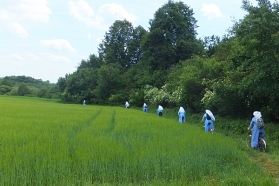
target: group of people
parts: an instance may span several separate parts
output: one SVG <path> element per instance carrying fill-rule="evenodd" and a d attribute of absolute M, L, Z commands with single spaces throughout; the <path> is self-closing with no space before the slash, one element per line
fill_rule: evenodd
<path fill-rule="evenodd" d="M 182 107 L 180 107 L 178 113 L 179 122 L 182 123 L 186 122 L 186 112 L 184 108 Z M 158 116 L 162 117 L 163 115 L 163 108 L 160 104 L 157 109 L 157 112 Z M 143 110 L 143 112 L 147 112 L 148 110 L 147 105 L 148 104 L 144 103 L 142 108 Z M 129 101 L 126 101 L 125 106 L 127 108 L 131 107 L 130 106 L 128 102 Z"/>
<path fill-rule="evenodd" d="M 259 144 L 259 138 L 260 138 L 264 139 L 265 135 L 264 126 L 264 122 L 260 111 L 254 111 L 253 113 L 253 117 L 250 122 L 249 127 L 246 129 L 252 131 L 251 138 L 251 147 L 254 148 L 258 148 Z M 204 127 L 206 132 L 210 131 L 211 132 L 213 133 L 214 129 L 214 124 L 215 118 L 211 111 L 210 110 L 206 110 L 204 115 L 203 116 L 202 120 L 204 123 Z"/>
<path fill-rule="evenodd" d="M 253 114 L 254 117 L 252 119 L 248 128 L 248 130 L 252 130 L 252 134 L 251 147 L 255 148 L 258 147 L 258 138 L 264 138 L 264 128 L 259 128 L 257 125 L 259 118 L 262 119 L 261 112 L 257 111 L 256 110 Z M 214 131 L 214 124 L 215 118 L 213 114 L 210 110 L 205 110 L 205 112 L 202 118 L 202 122 L 204 123 L 204 128 L 205 132 L 209 132 L 213 133 Z M 178 121 L 181 123 L 185 123 L 186 121 L 186 112 L 184 108 L 182 107 L 180 107 L 178 111 Z M 157 109 L 157 112 L 158 116 L 162 117 L 163 115 L 163 108 L 160 104 Z M 147 105 L 148 104 L 144 103 L 142 108 L 143 110 L 143 112 L 147 112 Z M 125 107 L 127 108 L 131 107 L 130 106 L 128 102 L 126 100 Z"/>

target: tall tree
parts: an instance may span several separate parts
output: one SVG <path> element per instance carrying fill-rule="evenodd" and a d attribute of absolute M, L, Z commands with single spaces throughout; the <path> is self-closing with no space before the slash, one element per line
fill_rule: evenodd
<path fill-rule="evenodd" d="M 238 39 L 241 46 L 244 46 L 242 54 L 243 55 L 241 64 L 239 67 L 240 71 L 245 75 L 242 79 L 240 85 L 241 91 L 246 99 L 247 106 L 251 111 L 257 109 L 261 110 L 275 119 L 279 120 L 279 116 L 275 113 L 279 113 L 279 107 L 277 103 L 279 102 L 279 46 L 279 6 L 277 2 L 272 4 L 269 0 L 257 0 L 258 4 L 257 6 L 253 6 L 248 0 L 244 0 L 242 8 L 249 13 L 244 18 L 244 19 L 235 24 L 232 31 Z"/>
<path fill-rule="evenodd" d="M 161 69 L 165 70 L 169 68 L 174 64 L 178 63 L 181 60 L 189 59 L 194 54 L 198 54 L 201 52 L 202 46 L 196 38 L 196 34 L 197 22 L 193 15 L 194 15 L 193 10 L 182 2 L 178 2 L 168 1 L 168 3 L 164 5 L 155 12 L 154 18 L 150 22 L 150 31 L 148 35 L 146 35 L 143 45 L 144 52 L 143 54 L 145 59 L 148 60 L 151 66 L 152 70 L 156 70 Z"/>
<path fill-rule="evenodd" d="M 79 66 L 78 65 L 78 70 L 84 68 L 92 68 L 96 69 L 100 68 L 103 63 L 100 61 L 99 57 L 94 54 L 93 54 L 88 57 L 90 58 L 86 60 L 82 60 Z"/>
<path fill-rule="evenodd" d="M 206 50 L 206 57 L 211 57 L 214 53 L 215 55 L 216 49 L 216 48 L 220 42 L 220 38 L 219 36 L 211 35 L 213 36 L 209 36 L 205 37 L 203 43 L 204 41 L 204 45 Z"/>
<path fill-rule="evenodd" d="M 18 87 L 18 94 L 19 96 L 23 96 L 31 93 L 30 90 L 25 83 L 20 83 Z"/>
<path fill-rule="evenodd" d="M 134 64 L 135 64 L 139 61 L 141 57 L 140 48 L 140 43 L 142 35 L 144 35 L 146 31 L 142 27 L 138 27 L 134 29 L 133 24 L 126 20 L 123 21 L 117 20 L 109 29 L 104 38 L 99 46 L 98 50 L 101 61 L 106 64 L 115 63 L 119 63 L 123 67 L 129 67 Z"/>
<path fill-rule="evenodd" d="M 97 82 L 98 84 L 95 91 L 94 91 L 98 98 L 98 101 L 101 103 L 108 103 L 107 101 L 109 97 L 118 93 L 123 87 L 124 86 L 122 77 L 123 72 L 122 71 L 123 69 L 120 64 L 116 63 L 112 64 L 104 65 L 98 70 L 98 78 Z"/>

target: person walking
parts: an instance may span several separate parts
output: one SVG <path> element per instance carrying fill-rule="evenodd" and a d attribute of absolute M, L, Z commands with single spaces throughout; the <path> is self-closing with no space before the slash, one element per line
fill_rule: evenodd
<path fill-rule="evenodd" d="M 253 148 L 257 148 L 258 146 L 258 141 L 259 137 L 264 138 L 264 127 L 259 125 L 260 123 L 258 122 L 262 122 L 263 124 L 263 121 L 261 113 L 262 112 L 256 111 L 253 112 L 253 117 L 250 122 L 249 127 L 248 126 L 247 130 L 251 130 L 252 129 L 251 147 Z"/>
<path fill-rule="evenodd" d="M 131 105 L 127 102 L 129 101 L 126 101 L 125 106 L 127 108 L 131 107 L 129 106 Z"/>
<path fill-rule="evenodd" d="M 162 117 L 163 113 L 163 107 L 160 105 L 159 105 L 157 110 L 158 116 Z"/>
<path fill-rule="evenodd" d="M 215 118 L 213 114 L 210 110 L 205 110 L 205 112 L 202 118 L 202 122 L 204 122 L 204 126 L 205 132 L 208 132 L 209 131 L 213 133 L 214 129 L 214 124 Z"/>
<path fill-rule="evenodd" d="M 145 102 L 143 105 L 143 112 L 147 112 L 147 104 Z"/>
<path fill-rule="evenodd" d="M 178 112 L 179 122 L 182 123 L 186 122 L 186 112 L 184 108 L 182 107 L 180 107 Z"/>

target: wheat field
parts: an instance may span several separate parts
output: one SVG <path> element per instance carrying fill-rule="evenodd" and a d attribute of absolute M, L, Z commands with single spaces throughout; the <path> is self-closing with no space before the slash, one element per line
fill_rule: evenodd
<path fill-rule="evenodd" d="M 138 110 L 116 107 L 68 104 L 63 104 L 44 99 L 21 97 L 0 96 L 0 166 L 0 185 L 56 185 L 87 185 L 215 185 L 277 185 L 269 174 L 263 173 L 260 166 L 250 161 L 247 156 L 240 151 L 236 142 L 218 133 L 210 134 L 191 124 L 181 124 L 176 121 L 158 116 L 152 113 L 145 113 Z"/>

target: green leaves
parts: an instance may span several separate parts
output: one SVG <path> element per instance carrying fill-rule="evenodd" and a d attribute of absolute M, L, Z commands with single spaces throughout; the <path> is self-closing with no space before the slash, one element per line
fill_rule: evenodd
<path fill-rule="evenodd" d="M 137 63 L 141 58 L 141 53 L 140 44 L 142 36 L 146 33 L 143 27 L 138 27 L 134 29 L 133 24 L 126 20 L 122 21 L 117 20 L 109 29 L 109 31 L 105 34 L 104 38 L 99 46 L 99 53 L 101 61 L 107 64 L 112 63 L 119 63 L 123 67 L 129 67 Z"/>
<path fill-rule="evenodd" d="M 144 52 L 143 59 L 145 60 L 149 59 L 148 62 L 151 67 L 151 71 L 160 70 L 168 70 L 172 65 L 177 64 L 181 60 L 189 59 L 191 56 L 197 52 L 196 45 L 198 45 L 198 41 L 195 39 L 196 33 L 195 29 L 197 28 L 196 21 L 193 15 L 193 10 L 186 5 L 181 2 L 175 3 L 173 1 L 169 1 L 169 2 L 157 10 L 153 18 L 150 22 L 150 32 L 145 38 L 143 42 L 143 46 Z"/>

